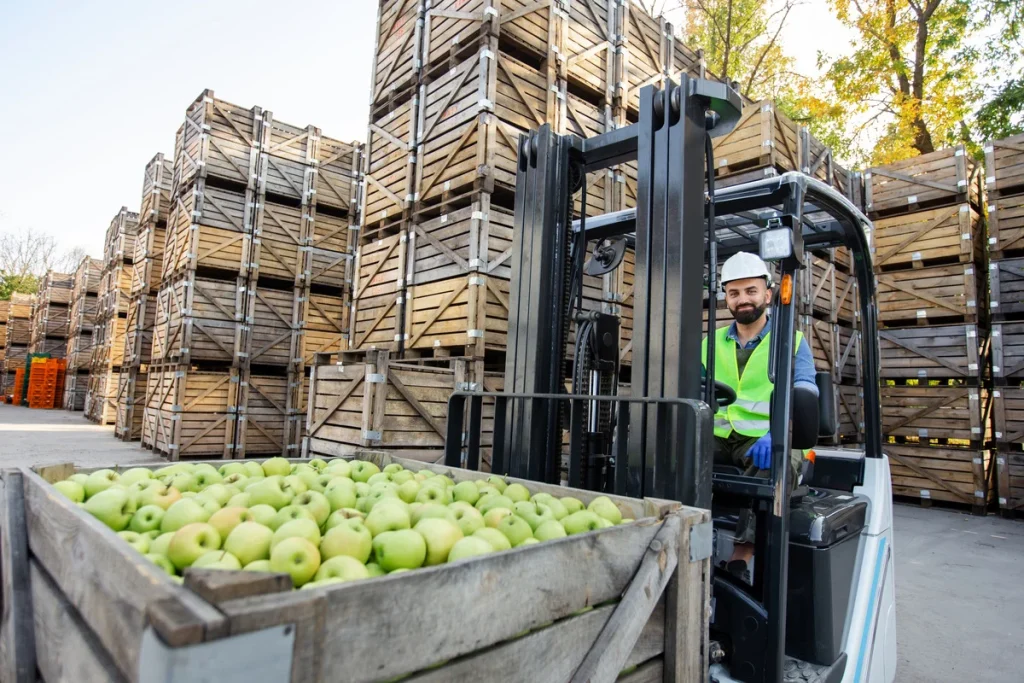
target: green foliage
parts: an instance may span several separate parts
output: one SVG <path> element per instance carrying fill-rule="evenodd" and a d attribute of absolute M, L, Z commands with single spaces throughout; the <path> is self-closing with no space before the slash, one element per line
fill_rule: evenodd
<path fill-rule="evenodd" d="M 12 293 L 20 293 L 33 294 L 37 293 L 39 281 L 34 275 L 21 275 L 9 274 L 0 272 L 0 300 L 9 300 Z"/>

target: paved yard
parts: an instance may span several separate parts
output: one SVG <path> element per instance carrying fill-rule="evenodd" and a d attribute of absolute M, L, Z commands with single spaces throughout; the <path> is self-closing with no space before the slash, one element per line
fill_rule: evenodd
<path fill-rule="evenodd" d="M 991 516 L 981 518 L 944 510 L 901 505 L 895 508 L 895 535 L 899 666 L 898 683 L 928 683 L 947 682 L 1000 683 L 1024 680 L 1024 622 L 1020 619 L 1024 606 L 1024 523 Z M 46 411 L 0 405 L 0 466 L 51 464 L 70 460 L 84 467 L 161 460 L 150 452 L 113 438 L 113 427 L 99 427 L 85 420 L 81 412 Z"/>

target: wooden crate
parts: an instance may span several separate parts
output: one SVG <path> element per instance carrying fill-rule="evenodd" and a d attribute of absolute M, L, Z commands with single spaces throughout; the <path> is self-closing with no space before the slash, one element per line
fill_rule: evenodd
<path fill-rule="evenodd" d="M 987 367 L 990 344 L 974 323 L 958 325 L 881 329 L 877 331 L 880 356 L 880 376 L 884 379 L 955 379 L 970 383 L 979 383 Z M 996 334 L 991 339 L 992 354 L 996 353 Z M 1024 360 L 1024 348 L 1022 348 L 1022 360 Z M 1024 336 L 1020 340 L 1024 346 Z"/>
<path fill-rule="evenodd" d="M 47 339 L 66 339 L 69 330 L 70 320 L 69 309 L 66 304 L 42 304 L 36 307 L 36 315 L 33 324 L 32 343 L 39 343 Z"/>
<path fill-rule="evenodd" d="M 107 370 L 95 367 L 89 374 L 88 386 L 84 406 L 85 416 L 92 421 L 101 425 L 113 425 L 116 419 L 117 403 L 117 393 L 120 372 L 115 370 Z"/>
<path fill-rule="evenodd" d="M 801 169 L 802 152 L 798 127 L 770 101 L 766 100 L 745 107 L 737 124 L 729 133 L 713 139 L 715 172 L 719 176 L 726 176 L 758 167 L 771 167 L 781 172 Z"/>
<path fill-rule="evenodd" d="M 877 275 L 878 320 L 886 327 L 912 324 L 929 325 L 958 322 L 978 322 L 980 314 L 977 299 L 979 291 L 978 274 L 975 266 L 958 264 L 883 273 Z"/>
<path fill-rule="evenodd" d="M 401 332 L 401 316 L 404 309 L 404 274 L 407 240 L 406 234 L 402 233 L 362 245 L 356 255 L 352 300 L 352 328 L 351 349 L 381 348 L 397 349 L 398 336 Z"/>
<path fill-rule="evenodd" d="M 125 545 L 111 530 L 59 494 L 37 473 L 27 470 L 4 472 L 4 602 L 20 625 L 5 631 L 3 671 L 38 669 L 47 680 L 57 680 L 71 661 L 82 680 L 140 680 L 172 678 L 169 662 L 193 662 L 200 652 L 216 661 L 231 660 L 230 651 L 248 653 L 232 671 L 270 681 L 316 682 L 334 679 L 342 669 L 353 683 L 385 679 L 416 672 L 432 680 L 506 681 L 513 661 L 517 679 L 526 681 L 595 678 L 594 669 L 613 671 L 636 667 L 636 672 L 617 678 L 625 683 L 660 680 L 700 680 L 708 674 L 707 615 L 710 609 L 710 559 L 691 540 L 700 538 L 693 528 L 709 523 L 711 513 L 667 501 L 612 497 L 623 512 L 637 522 L 387 578 L 339 584 L 312 591 L 293 591 L 275 577 L 195 571 L 180 585 Z M 502 619 L 467 618 L 455 620 L 442 631 L 390 610 L 371 610 L 357 621 L 350 616 L 368 604 L 407 603 L 427 594 L 437 605 L 475 604 L 472 614 L 502 613 Z M 419 463 L 380 452 L 359 452 L 356 457 L 444 473 L 459 481 L 482 479 L 488 474 Z M 511 479 L 536 491 L 577 497 L 587 505 L 597 493 Z M 60 641 L 61 649 L 22 646 L 33 625 L 41 643 Z M 552 579 L 542 583 L 533 580 L 537 567 L 550 567 Z M 73 470 L 43 471 L 51 481 Z M 500 576 L 505 588 L 496 594 L 489 583 Z M 381 632 L 393 646 L 385 652 L 378 646 Z"/>
<path fill-rule="evenodd" d="M 311 364 L 316 353 L 333 353 L 347 350 L 349 343 L 349 310 L 348 299 L 315 293 L 310 293 L 303 316 L 302 359 L 305 365 Z"/>
<path fill-rule="evenodd" d="M 415 196 L 420 203 L 432 204 L 473 190 L 489 192 L 498 189 L 511 190 L 515 187 L 519 135 L 544 124 L 557 122 L 556 95 L 550 75 L 501 52 L 487 49 L 491 57 L 472 56 L 423 86 L 420 99 L 423 103 L 417 158 Z"/>
<path fill-rule="evenodd" d="M 1009 322 L 1005 323 L 992 323 L 991 330 L 992 375 L 997 385 L 1013 384 L 1024 381 L 1024 323 Z"/>
<path fill-rule="evenodd" d="M 235 432 L 238 383 L 238 370 L 202 371 L 183 364 L 149 367 L 141 437 L 142 445 L 174 461 L 184 458 L 207 457 L 233 458 Z"/>
<path fill-rule="evenodd" d="M 806 267 L 797 279 L 799 298 L 798 310 L 803 314 L 815 316 L 831 322 L 841 322 L 851 326 L 859 321 L 859 302 L 856 278 L 838 265 L 833 255 L 825 253 L 812 253 L 805 254 L 807 262 Z"/>
<path fill-rule="evenodd" d="M 88 390 L 88 373 L 68 371 L 65 375 L 65 382 L 62 406 L 68 411 L 83 411 L 85 407 L 85 401 Z"/>
<path fill-rule="evenodd" d="M 198 361 L 232 363 L 243 348 L 243 325 L 246 308 L 244 281 L 227 281 L 196 277 L 187 274 L 165 284 L 157 297 L 152 346 L 152 362 L 176 361 L 185 364 Z"/>
<path fill-rule="evenodd" d="M 882 451 L 889 457 L 893 494 L 918 499 L 927 504 L 934 500 L 970 506 L 976 513 L 983 514 L 992 489 L 989 484 L 991 480 L 993 460 L 990 451 L 983 450 L 885 444 Z"/>
<path fill-rule="evenodd" d="M 252 255 L 250 259 L 251 277 L 286 281 L 298 286 L 311 282 L 327 286 L 344 287 L 349 279 L 348 268 L 348 219 L 325 212 L 311 214 L 308 207 L 294 206 L 266 201 L 254 212 L 255 228 Z"/>
<path fill-rule="evenodd" d="M 166 229 L 165 225 L 149 222 L 143 222 L 136 237 L 134 254 L 132 261 L 129 293 L 132 297 L 142 294 L 155 294 L 159 289 L 163 271 L 163 253 L 166 240 Z"/>
<path fill-rule="evenodd" d="M 91 326 L 89 330 L 79 332 L 68 338 L 66 348 L 65 357 L 68 362 L 67 368 L 69 372 L 79 368 L 87 370 L 91 367 L 94 360 L 93 336 Z"/>
<path fill-rule="evenodd" d="M 179 196 L 196 181 L 213 178 L 251 188 L 257 171 L 262 120 L 262 111 L 258 106 L 247 109 L 216 98 L 213 90 L 208 89 L 203 91 L 187 109 L 184 122 L 176 134 L 172 185 Z"/>
<path fill-rule="evenodd" d="M 39 286 L 39 291 L 36 296 L 38 302 L 67 305 L 71 303 L 76 273 L 60 273 L 52 271 L 48 271 Z"/>
<path fill-rule="evenodd" d="M 559 120 L 556 126 L 557 131 L 562 134 L 574 134 L 584 139 L 612 130 L 614 126 L 611 107 L 606 105 L 595 105 L 571 94 L 565 96 L 565 103 L 559 113 Z M 607 169 L 601 169 L 587 174 L 587 216 L 594 216 L 614 211 L 623 205 L 624 182 L 616 183 L 619 167 L 614 167 Z M 574 198 L 574 211 L 578 217 L 581 213 L 582 190 Z"/>
<path fill-rule="evenodd" d="M 210 186 L 203 182 L 198 182 L 189 189 L 176 195 L 168 222 L 161 280 L 166 281 L 184 272 L 199 269 L 215 269 L 244 276 L 248 273 L 252 236 L 255 195 L 253 191 L 238 192 Z"/>
<path fill-rule="evenodd" d="M 994 453 L 997 466 L 997 481 L 996 486 L 999 509 L 1003 516 L 1011 518 L 1019 517 L 1020 512 L 1024 507 L 1024 453 L 1015 450 L 1013 451 L 998 451 Z"/>
<path fill-rule="evenodd" d="M 988 205 L 988 225 L 990 258 L 995 259 L 1007 258 L 1024 254 L 1024 194 L 1020 195 L 991 199 Z"/>
<path fill-rule="evenodd" d="M 134 244 L 139 222 L 139 217 L 137 213 L 128 211 L 126 206 L 121 208 L 112 219 L 105 234 L 104 249 L 104 259 L 109 267 L 117 262 L 130 262 L 134 251 Z"/>
<path fill-rule="evenodd" d="M 986 187 L 990 197 L 1005 197 L 1024 193 L 1024 134 L 1002 139 L 984 144 L 986 179 Z"/>
<path fill-rule="evenodd" d="M 38 341 L 36 344 L 30 347 L 30 353 L 48 354 L 51 358 L 64 358 L 66 353 L 66 340 L 62 338 L 47 338 Z"/>
<path fill-rule="evenodd" d="M 104 269 L 98 296 L 97 320 L 114 315 L 126 315 L 130 298 L 133 264 L 116 261 Z"/>
<path fill-rule="evenodd" d="M 996 260 L 989 264 L 990 310 L 994 320 L 1011 320 L 1021 318 L 1024 310 L 1024 258 Z"/>
<path fill-rule="evenodd" d="M 865 206 L 869 217 L 874 218 L 963 203 L 980 206 L 980 165 L 976 164 L 962 145 L 958 145 L 884 166 L 870 168 L 865 173 Z"/>
<path fill-rule="evenodd" d="M 250 286 L 249 309 L 246 316 L 251 320 L 243 344 L 247 347 L 248 362 L 258 365 L 286 366 L 301 362 L 300 334 L 303 322 L 303 298 L 307 293 L 301 288 L 281 290 Z"/>
<path fill-rule="evenodd" d="M 669 75 L 677 84 L 680 80 L 680 75 L 684 73 L 692 78 L 716 78 L 707 71 L 704 54 L 702 49 L 695 50 L 690 48 L 683 39 L 675 34 L 675 28 L 670 24 L 666 31 L 666 38 L 669 42 L 669 48 L 667 53 L 669 58 L 668 69 Z"/>
<path fill-rule="evenodd" d="M 845 196 L 849 194 L 850 173 L 835 161 L 831 149 L 813 136 L 807 126 L 800 126 L 798 130 L 800 153 L 801 157 L 799 170 L 831 186 L 841 194 Z"/>
<path fill-rule="evenodd" d="M 588 0 L 584 2 L 571 3 L 568 8 L 568 16 L 564 21 L 564 41 L 561 53 L 564 58 L 565 79 L 578 92 L 585 92 L 588 98 L 597 104 L 611 105 L 616 85 L 616 3 L 612 0 Z"/>
<path fill-rule="evenodd" d="M 511 252 L 514 215 L 510 211 L 491 205 L 489 194 L 477 195 L 468 206 L 410 226 L 407 248 L 406 284 L 424 284 L 476 272 L 507 278 L 511 278 Z"/>
<path fill-rule="evenodd" d="M 404 343 L 406 349 L 445 349 L 452 355 L 483 357 L 486 350 L 505 351 L 507 340 L 509 297 L 509 280 L 502 278 L 472 273 L 467 275 L 407 287 L 405 298 L 405 334 Z"/>
<path fill-rule="evenodd" d="M 141 368 L 137 367 L 123 368 L 119 377 L 116 401 L 115 436 L 122 441 L 139 441 L 141 438 L 147 386 L 147 373 Z"/>
<path fill-rule="evenodd" d="M 376 28 L 376 44 L 372 69 L 370 105 L 371 109 L 404 96 L 411 96 L 418 78 L 420 59 L 418 52 L 422 27 L 421 21 L 424 4 L 416 0 L 380 0 Z"/>
<path fill-rule="evenodd" d="M 950 263 L 983 263 L 985 254 L 985 229 L 982 217 L 971 205 L 965 203 L 957 205 L 879 219 L 874 222 L 871 251 L 876 272 L 899 269 L 913 268 Z"/>
<path fill-rule="evenodd" d="M 837 428 L 837 434 L 833 442 L 842 443 L 862 443 L 864 438 L 864 420 L 863 391 L 861 387 L 854 385 L 835 385 L 834 389 L 836 396 L 836 407 L 838 415 Z"/>
<path fill-rule="evenodd" d="M 427 5 L 424 17 L 422 50 L 417 57 L 421 57 L 424 73 L 431 74 L 436 70 L 456 63 L 498 34 L 503 28 L 499 14 L 503 8 L 501 0 L 434 0 Z M 551 25 L 546 15 L 551 6 L 549 2 L 535 3 L 537 16 L 543 11 L 545 16 L 521 17 L 516 23 L 522 25 L 536 18 L 543 22 L 543 29 L 549 29 Z"/>
<path fill-rule="evenodd" d="M 354 215 L 358 206 L 358 190 L 362 159 L 362 145 L 355 142 L 346 142 L 319 135 L 316 151 L 315 204 L 320 209 L 332 209 L 350 216 Z"/>
<path fill-rule="evenodd" d="M 93 369 L 99 369 L 120 368 L 125 360 L 125 338 L 127 330 L 127 318 L 117 316 L 98 321 L 94 327 L 93 344 Z"/>
<path fill-rule="evenodd" d="M 918 442 L 922 445 L 932 443 L 945 443 L 950 440 L 963 441 L 962 446 L 970 445 L 980 447 L 987 443 L 990 436 L 991 394 L 986 388 L 940 385 L 935 382 L 915 386 L 882 384 L 880 398 L 883 436 Z"/>
<path fill-rule="evenodd" d="M 815 362 L 815 367 L 818 372 L 828 372 L 834 383 L 848 383 L 855 384 L 861 381 L 860 354 L 860 336 L 858 331 L 842 325 L 812 318 L 808 316 L 800 316 L 797 327 L 804 334 Z"/>
<path fill-rule="evenodd" d="M 419 109 L 419 99 L 414 97 L 371 120 L 368 132 L 364 155 L 364 175 L 365 189 L 363 197 L 363 239 L 370 239 L 376 236 L 376 230 L 400 220 L 412 201 L 415 181 L 417 129 L 417 120 Z"/>
<path fill-rule="evenodd" d="M 142 365 L 148 365 L 152 358 L 153 332 L 155 325 L 157 302 L 157 296 L 142 295 L 133 299 L 130 305 L 128 315 L 125 321 L 125 343 L 123 355 L 123 366 L 136 368 Z"/>
<path fill-rule="evenodd" d="M 264 110 L 260 127 L 258 191 L 261 196 L 272 197 L 280 200 L 291 200 L 307 204 L 312 202 L 315 191 L 315 169 L 319 130 L 313 126 L 298 127 L 274 119 L 272 112 Z"/>
<path fill-rule="evenodd" d="M 621 123 L 626 123 L 625 118 L 630 115 L 636 116 L 639 110 L 639 91 L 646 85 L 663 85 L 670 61 L 668 36 L 670 31 L 664 17 L 653 18 L 636 0 L 628 0 L 619 4 L 617 25 L 619 36 L 617 72 L 617 98 L 623 108 Z"/>
<path fill-rule="evenodd" d="M 33 328 L 31 319 L 11 319 L 7 325 L 7 336 L 9 344 L 29 345 L 32 341 L 32 332 Z"/>
<path fill-rule="evenodd" d="M 162 153 L 157 153 L 146 165 L 142 190 L 139 217 L 141 223 L 151 225 L 161 225 L 166 223 L 171 205 L 171 199 L 173 168 L 173 159 L 165 157 Z"/>
<path fill-rule="evenodd" d="M 238 411 L 238 433 L 236 437 L 234 457 L 239 458 L 261 456 L 297 457 L 301 451 L 301 442 L 304 430 L 305 404 L 308 393 L 308 380 L 302 376 L 301 369 L 285 376 L 277 375 L 250 375 L 243 390 L 246 397 L 240 400 Z"/>
<path fill-rule="evenodd" d="M 7 316 L 8 323 L 16 319 L 30 320 L 32 316 L 32 311 L 35 301 L 35 295 L 15 292 L 11 294 Z"/>
<path fill-rule="evenodd" d="M 1016 386 L 997 387 L 993 390 L 994 438 L 993 443 L 996 449 L 997 485 L 999 509 L 1007 516 L 1015 516 L 1024 506 L 1024 435 L 1024 388 Z"/>

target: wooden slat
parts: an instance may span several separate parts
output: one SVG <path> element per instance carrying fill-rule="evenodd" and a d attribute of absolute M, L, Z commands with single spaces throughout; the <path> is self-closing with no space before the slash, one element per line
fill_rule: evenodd
<path fill-rule="evenodd" d="M 33 604 L 30 586 L 30 565 L 28 540 L 29 526 L 26 521 L 24 476 L 17 470 L 5 470 L 0 479 L 0 594 L 0 678 L 11 683 L 29 683 L 35 681 L 36 644 L 33 626 Z"/>

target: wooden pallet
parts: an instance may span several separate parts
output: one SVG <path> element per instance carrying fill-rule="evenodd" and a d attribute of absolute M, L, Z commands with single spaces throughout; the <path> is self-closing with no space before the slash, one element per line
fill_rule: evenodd
<path fill-rule="evenodd" d="M 883 444 L 883 452 L 889 457 L 893 494 L 918 499 L 925 505 L 934 500 L 970 506 L 978 514 L 984 514 L 992 489 L 991 485 L 993 461 L 990 450 L 980 449 L 954 448 Z"/>
<path fill-rule="evenodd" d="M 1024 194 L 1020 195 L 991 199 L 988 205 L 989 250 L 991 259 L 1001 259 L 1024 255 Z"/>
<path fill-rule="evenodd" d="M 1024 313 L 1024 262 L 1024 258 L 1016 258 L 990 262 L 989 267 L 990 310 L 994 320 L 1011 320 L 1021 318 Z"/>
<path fill-rule="evenodd" d="M 1024 134 L 989 142 L 984 145 L 986 176 L 986 188 L 990 197 L 995 198 L 1001 198 L 1024 193 Z"/>
<path fill-rule="evenodd" d="M 410 208 L 413 198 L 416 168 L 417 119 L 419 114 L 419 99 L 412 98 L 372 119 L 369 127 L 364 154 L 364 179 L 362 240 L 376 238 L 377 231 L 401 220 L 406 210 Z"/>
<path fill-rule="evenodd" d="M 991 332 L 992 373 L 994 381 L 997 385 L 1016 384 L 1024 380 L 1024 322 L 992 323 Z"/>
<path fill-rule="evenodd" d="M 876 218 L 969 202 L 974 207 L 980 206 L 980 166 L 974 162 L 963 146 L 959 145 L 901 161 L 882 167 L 872 167 L 865 172 L 865 207 L 870 218 Z"/>
<path fill-rule="evenodd" d="M 403 97 L 410 98 L 415 89 L 420 67 L 420 58 L 418 54 L 422 26 L 420 20 L 425 5 L 417 0 L 380 0 L 376 27 L 376 43 L 372 70 L 370 106 L 372 110 Z"/>
<path fill-rule="evenodd" d="M 984 388 L 941 385 L 935 381 L 915 386 L 882 384 L 880 397 L 883 435 L 887 437 L 907 437 L 918 441 L 921 445 L 952 440 L 980 448 L 991 438 L 990 421 L 992 402 L 991 392 Z"/>
<path fill-rule="evenodd" d="M 716 175 L 725 176 L 761 167 L 770 167 L 780 171 L 801 170 L 802 155 L 799 128 L 776 107 L 773 102 L 765 100 L 745 107 L 737 124 L 729 133 L 713 139 L 714 160 Z"/>
<path fill-rule="evenodd" d="M 198 182 L 188 190 L 176 194 L 167 227 L 166 242 L 161 280 L 165 282 L 185 272 L 200 269 L 214 269 L 247 277 L 251 252 L 253 218 L 252 214 L 255 209 L 255 193 L 252 189 L 239 192 L 210 186 L 203 182 Z"/>
<path fill-rule="evenodd" d="M 403 233 L 365 244 L 359 248 L 355 259 L 352 301 L 352 327 L 351 348 L 356 349 L 378 348 L 396 350 L 401 332 L 401 319 L 404 308 L 404 271 L 406 259 L 407 235 Z"/>
<path fill-rule="evenodd" d="M 405 296 L 404 346 L 408 349 L 450 349 L 452 355 L 463 355 L 482 358 L 487 350 L 505 350 L 507 341 L 509 283 L 507 279 L 475 273 L 421 284 L 408 286 Z"/>
<path fill-rule="evenodd" d="M 114 433 L 117 438 L 123 441 L 139 441 L 141 438 L 147 386 L 147 374 L 143 367 L 123 368 L 119 376 L 116 403 L 117 404 Z"/>
<path fill-rule="evenodd" d="M 946 322 L 978 322 L 980 314 L 978 303 L 979 284 L 977 268 L 972 265 L 957 264 L 877 274 L 878 291 L 877 296 L 879 321 L 886 327 L 910 324 L 931 325 Z"/>
<path fill-rule="evenodd" d="M 612 497 L 618 507 L 637 522 L 507 552 L 487 555 L 395 577 L 340 584 L 313 591 L 292 591 L 285 576 L 192 570 L 182 586 L 140 557 L 100 522 L 59 495 L 48 483 L 74 470 L 67 466 L 34 472 L 25 469 L 3 473 L 4 603 L 17 627 L 5 629 L 2 665 L 6 681 L 22 682 L 6 672 L 38 670 L 46 680 L 56 680 L 71 666 L 83 680 L 140 680 L 140 671 L 171 680 L 171 667 L 194 666 L 198 656 L 224 662 L 236 651 L 248 654 L 233 670 L 242 677 L 291 682 L 328 680 L 339 670 L 355 683 L 417 673 L 426 680 L 449 681 L 471 678 L 486 683 L 507 680 L 510 665 L 523 680 L 597 679 L 596 671 L 609 671 L 622 683 L 663 680 L 699 680 L 708 671 L 707 615 L 710 609 L 710 560 L 696 542 L 711 513 L 668 501 Z M 374 610 L 356 622 L 350 616 L 365 604 L 412 603 L 425 594 L 437 605 L 457 605 L 466 600 L 480 607 L 467 618 L 455 619 L 443 632 L 389 610 Z M 417 470 L 426 467 L 460 481 L 484 479 L 488 474 L 403 460 L 382 452 L 359 452 L 354 457 L 371 460 L 381 467 L 393 462 Z M 390 633 L 393 643 L 412 643 L 397 657 L 382 653 L 364 633 Z M 596 493 L 510 479 L 528 485 L 531 491 L 575 496 L 588 505 Z M 549 568 L 552 579 L 540 585 L 533 579 L 537 567 Z M 505 585 L 499 597 L 487 583 L 498 575 Z M 471 616 L 483 611 L 502 614 L 500 621 Z M 46 642 L 62 642 L 61 651 L 41 645 Z M 25 640 L 39 632 L 39 648 Z"/>
<path fill-rule="evenodd" d="M 173 176 L 172 185 L 179 196 L 197 181 L 210 178 L 248 188 L 252 187 L 257 173 L 263 109 L 256 107 L 247 109 L 216 98 L 213 90 L 207 89 L 202 92 L 186 110 L 185 121 L 176 133 Z"/>
<path fill-rule="evenodd" d="M 187 274 L 165 284 L 158 295 L 153 333 L 152 361 L 157 362 L 175 361 L 186 364 L 198 361 L 232 363 L 244 349 L 243 325 L 246 306 L 244 281 L 227 281 L 196 277 Z"/>
<path fill-rule="evenodd" d="M 142 445 L 173 461 L 183 458 L 209 457 L 233 458 L 235 433 L 238 381 L 238 371 L 230 369 L 206 371 L 194 369 L 188 366 L 166 365 L 162 366 L 150 366 L 147 381 L 146 399 L 141 437 Z"/>
<path fill-rule="evenodd" d="M 976 324 L 882 329 L 877 331 L 880 354 L 880 376 L 884 379 L 954 379 L 976 384 L 984 377 L 991 348 L 994 357 L 996 350 L 996 340 L 994 334 L 990 343 Z"/>
<path fill-rule="evenodd" d="M 664 84 L 671 59 L 668 37 L 671 33 L 669 26 L 663 17 L 653 18 L 634 0 L 619 3 L 617 25 L 619 34 L 616 97 L 622 108 L 620 123 L 625 124 L 628 117 L 635 116 L 639 110 L 639 94 L 641 89 L 648 85 L 660 86 Z"/>
<path fill-rule="evenodd" d="M 985 255 L 985 228 L 981 214 L 967 203 L 875 220 L 871 249 L 874 267 L 877 272 L 951 263 L 983 263 Z"/>

